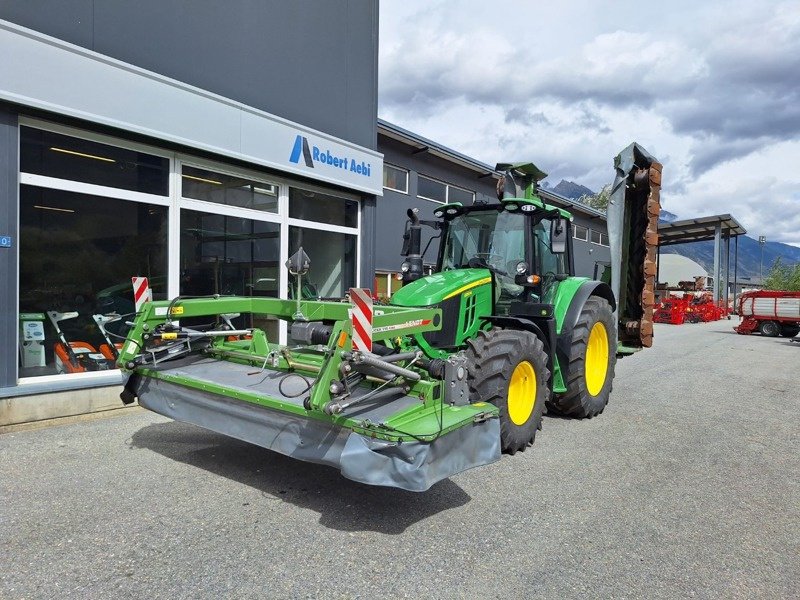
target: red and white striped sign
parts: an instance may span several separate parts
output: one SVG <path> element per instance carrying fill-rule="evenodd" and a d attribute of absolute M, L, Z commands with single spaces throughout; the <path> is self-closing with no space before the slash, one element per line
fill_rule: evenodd
<path fill-rule="evenodd" d="M 373 305 L 370 290 L 359 288 L 350 288 L 349 293 L 353 308 L 351 311 L 352 333 L 353 350 L 371 352 L 372 350 L 372 335 Z"/>
<path fill-rule="evenodd" d="M 138 314 L 145 302 L 152 301 L 152 291 L 149 287 L 148 280 L 146 277 L 132 277 L 132 281 L 134 294 L 135 309 Z"/>

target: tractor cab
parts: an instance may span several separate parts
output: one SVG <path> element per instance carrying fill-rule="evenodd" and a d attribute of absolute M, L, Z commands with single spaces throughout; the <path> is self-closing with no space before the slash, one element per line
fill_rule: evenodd
<path fill-rule="evenodd" d="M 419 229 L 422 224 L 442 231 L 436 272 L 445 276 L 448 272 L 466 269 L 489 270 L 494 283 L 493 314 L 504 315 L 512 313 L 512 304 L 528 303 L 553 305 L 559 283 L 574 275 L 570 229 L 571 215 L 562 209 L 544 203 L 536 192 L 538 182 L 547 175 L 531 163 L 517 165 L 501 164 L 496 168 L 506 171 L 498 187 L 499 202 L 492 204 L 479 204 L 464 206 L 460 203 L 445 204 L 433 213 L 441 221 L 419 221 L 414 211 L 409 211 L 410 227 L 406 234 L 403 254 L 407 257 L 401 268 L 405 284 L 416 281 L 422 277 L 422 255 L 419 251 Z M 476 271 L 474 276 L 480 279 L 480 274 Z"/>

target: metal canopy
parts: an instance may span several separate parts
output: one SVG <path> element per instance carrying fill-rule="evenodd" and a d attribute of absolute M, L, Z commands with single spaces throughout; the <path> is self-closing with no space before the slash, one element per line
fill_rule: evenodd
<path fill-rule="evenodd" d="M 660 246 L 664 246 L 699 241 L 714 240 L 717 229 L 721 230 L 722 237 L 736 237 L 748 233 L 731 214 L 724 214 L 691 219 L 680 220 L 667 223 L 660 223 L 658 229 Z"/>

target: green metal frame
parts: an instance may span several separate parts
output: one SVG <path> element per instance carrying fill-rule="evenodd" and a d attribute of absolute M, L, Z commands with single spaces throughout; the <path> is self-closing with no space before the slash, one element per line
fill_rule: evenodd
<path fill-rule="evenodd" d="M 215 338 L 206 354 L 217 359 L 263 367 L 270 352 L 276 353 L 278 365 L 264 368 L 289 373 L 294 371 L 316 378 L 309 395 L 308 408 L 267 395 L 237 389 L 152 368 L 147 364 L 133 364 L 143 352 L 146 336 L 158 336 L 158 327 L 182 319 L 235 313 L 266 315 L 289 321 L 298 309 L 295 301 L 266 298 L 226 297 L 212 297 L 147 303 L 138 314 L 118 359 L 118 366 L 125 371 L 238 400 L 347 428 L 362 435 L 392 441 L 416 440 L 431 441 L 448 432 L 498 413 L 494 406 L 484 403 L 456 406 L 445 404 L 441 381 L 432 379 L 424 370 L 417 369 L 424 377 L 411 386 L 409 395 L 419 397 L 420 403 L 398 412 L 380 424 L 341 415 L 329 415 L 323 409 L 332 400 L 329 383 L 339 379 L 343 352 L 352 351 L 352 326 L 349 315 L 352 304 L 342 302 L 301 301 L 300 309 L 309 321 L 322 321 L 333 323 L 333 329 L 328 341 L 316 354 L 268 342 L 263 331 L 254 328 L 251 339 L 226 340 L 224 336 Z M 416 308 L 375 305 L 373 321 L 373 341 L 402 349 L 409 347 L 408 336 L 441 329 L 441 310 L 437 308 Z M 164 342 L 172 338 L 168 332 Z"/>

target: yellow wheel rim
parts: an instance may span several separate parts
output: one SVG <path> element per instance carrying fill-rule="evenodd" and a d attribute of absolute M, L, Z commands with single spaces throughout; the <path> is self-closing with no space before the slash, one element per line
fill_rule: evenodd
<path fill-rule="evenodd" d="M 598 395 L 603 388 L 607 375 L 609 359 L 609 343 L 607 330 L 602 322 L 597 322 L 592 328 L 587 343 L 585 362 L 585 378 L 587 390 L 592 396 Z"/>
<path fill-rule="evenodd" d="M 512 374 L 509 387 L 507 403 L 509 416 L 512 422 L 517 425 L 522 425 L 526 423 L 533 411 L 535 405 L 537 388 L 536 375 L 533 367 L 531 363 L 527 361 L 522 361 L 517 366 Z"/>

